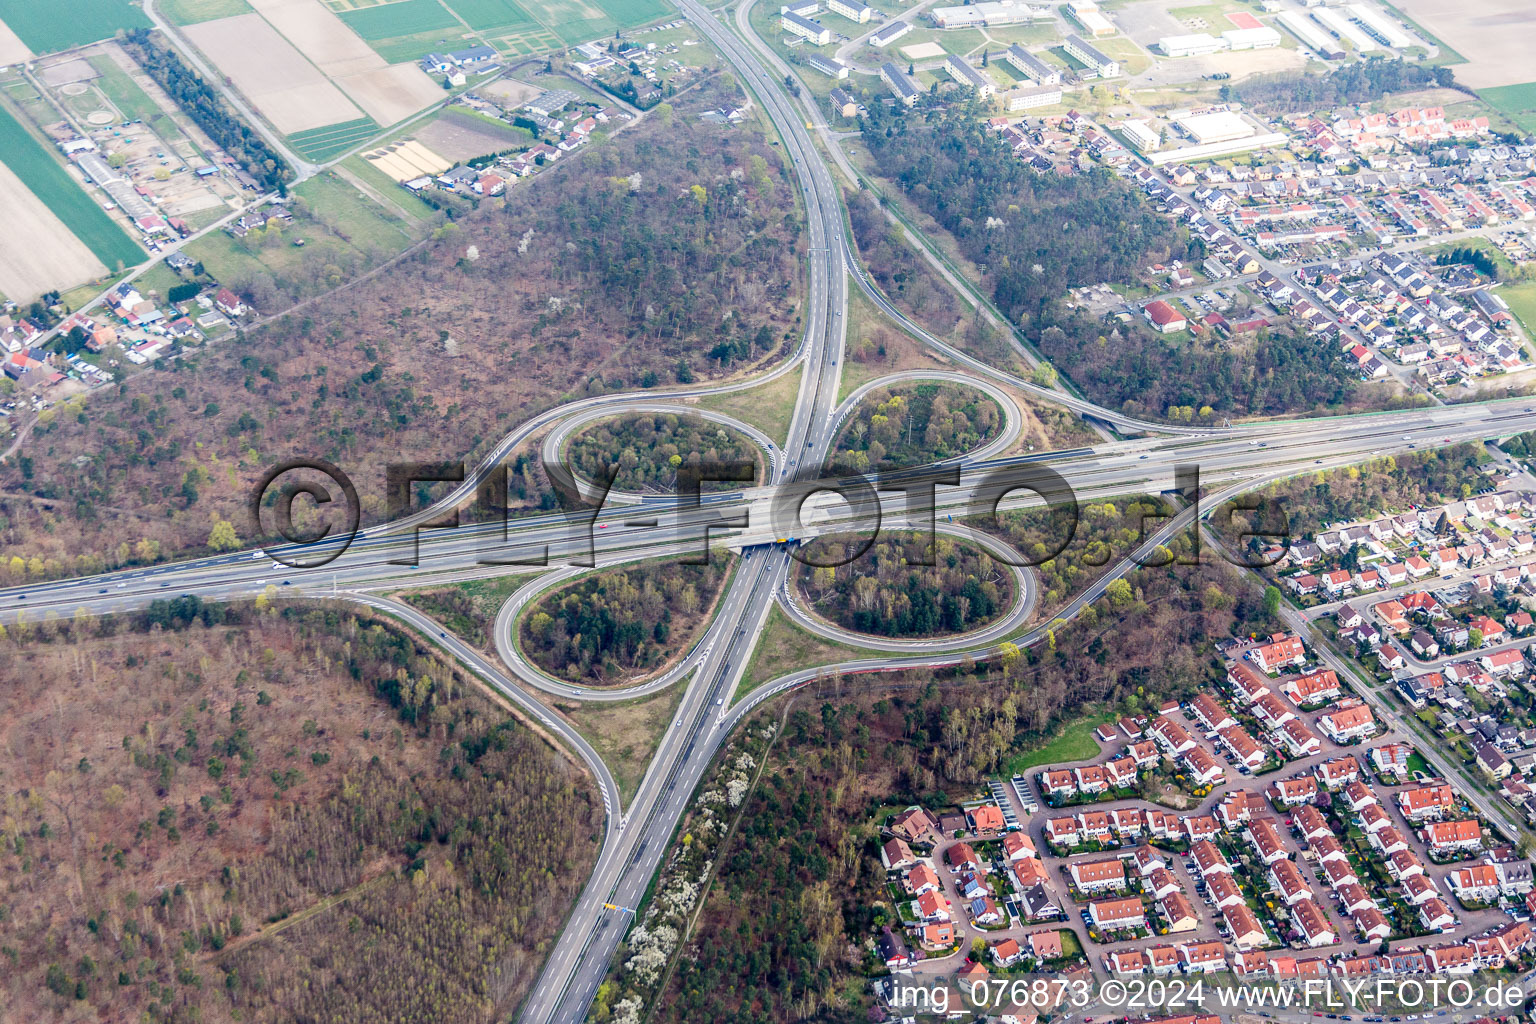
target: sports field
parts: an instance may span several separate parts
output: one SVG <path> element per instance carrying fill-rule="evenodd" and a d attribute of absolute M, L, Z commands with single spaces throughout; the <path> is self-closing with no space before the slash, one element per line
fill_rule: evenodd
<path fill-rule="evenodd" d="M 1479 89 L 1478 96 L 1485 102 L 1504 115 L 1525 132 L 1536 133 L 1536 82 Z"/>
<path fill-rule="evenodd" d="M 112 37 L 118 29 L 149 28 L 152 24 L 139 8 L 124 0 L 0 0 L 0 17 L 35 54 L 47 54 Z"/>
<path fill-rule="evenodd" d="M 53 158 L 47 150 L 5 108 L 0 108 L 0 155 L 14 174 L 108 269 L 135 264 L 143 260 L 145 253 L 96 203 Z M 35 238 L 28 241 L 29 246 L 47 247 L 47 238 Z"/>
<path fill-rule="evenodd" d="M 346 122 L 294 133 L 287 136 L 288 143 L 305 158 L 317 162 L 325 162 L 346 151 L 379 131 L 379 127 L 372 119 L 362 118 Z"/>

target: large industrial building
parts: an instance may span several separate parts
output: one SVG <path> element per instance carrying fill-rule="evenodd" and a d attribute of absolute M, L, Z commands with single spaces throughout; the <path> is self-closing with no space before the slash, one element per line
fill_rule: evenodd
<path fill-rule="evenodd" d="M 938 28 L 959 28 L 1012 25 L 1034 20 L 1054 20 L 1054 10 L 1049 6 L 1026 3 L 1016 0 L 985 0 L 987 1 L 964 6 L 937 7 L 929 11 L 929 17 Z"/>
<path fill-rule="evenodd" d="M 1276 21 L 1292 34 L 1304 45 L 1326 59 L 1337 59 L 1343 57 L 1344 50 L 1306 16 L 1294 11 L 1284 10 L 1277 15 Z"/>
<path fill-rule="evenodd" d="M 1256 133 L 1254 126 L 1235 113 L 1228 111 L 1217 111 L 1209 113 L 1177 117 L 1172 119 L 1191 136 L 1197 145 L 1226 142 L 1251 137 Z"/>
<path fill-rule="evenodd" d="M 1059 85 L 1061 81 L 1060 71 L 1017 44 L 1012 44 L 1004 54 L 1004 59 L 1030 80 L 1041 86 Z"/>
<path fill-rule="evenodd" d="M 1069 34 L 1064 41 L 1063 48 L 1066 53 L 1087 66 L 1089 73 L 1083 77 L 1116 77 L 1121 73 L 1118 61 L 1106 55 L 1077 35 Z"/>
<path fill-rule="evenodd" d="M 1158 43 L 1158 47 L 1167 57 L 1183 57 L 1207 55 L 1226 48 L 1226 42 L 1207 33 L 1194 33 L 1162 37 Z"/>
<path fill-rule="evenodd" d="M 1114 26 L 1100 10 L 1094 0 L 1074 0 L 1063 5 L 1063 11 L 1092 37 L 1113 35 L 1116 31 Z"/>

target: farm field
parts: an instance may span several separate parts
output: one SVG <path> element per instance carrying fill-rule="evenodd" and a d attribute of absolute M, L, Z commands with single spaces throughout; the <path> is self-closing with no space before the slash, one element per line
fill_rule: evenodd
<path fill-rule="evenodd" d="M 0 108 L 0 152 L 11 171 L 107 269 L 136 264 L 144 258 L 145 253 L 95 202 L 69 175 L 31 134 L 5 108 Z"/>
<path fill-rule="evenodd" d="M 288 140 L 295 150 L 310 160 L 321 162 L 329 160 L 366 139 L 378 131 L 378 125 L 371 119 L 367 117 L 290 134 Z"/>
<path fill-rule="evenodd" d="M 462 32 L 462 24 L 437 0 L 403 0 L 393 3 L 338 12 L 338 16 L 363 39 L 370 42 L 421 33 L 439 31 Z"/>
<path fill-rule="evenodd" d="M 523 6 L 511 0 L 444 0 L 471 27 L 487 36 L 487 40 L 506 49 L 505 43 L 550 38 L 567 45 L 612 35 L 615 30 L 636 27 L 666 17 L 672 10 L 661 0 L 545 0 Z"/>
<path fill-rule="evenodd" d="M 415 132 L 416 137 L 431 151 L 455 163 L 475 157 L 531 145 L 535 139 L 525 130 L 474 116 L 457 109 L 450 109 Z"/>
<path fill-rule="evenodd" d="M 186 25 L 249 13 L 253 10 L 245 0 L 157 0 L 156 9 L 168 20 L 177 25 Z"/>
<path fill-rule="evenodd" d="M 0 64 L 10 64 L 24 62 L 32 56 L 31 52 L 23 41 L 4 22 L 0 20 Z"/>
<path fill-rule="evenodd" d="M 1526 133 L 1536 132 L 1536 82 L 1479 89 L 1478 94 L 1481 99 Z"/>
<path fill-rule="evenodd" d="M 333 7 L 345 23 L 355 31 L 385 60 L 392 63 L 416 60 L 430 52 L 456 49 L 472 45 L 477 41 L 460 20 L 437 0 L 401 0 L 373 7 L 359 7 L 342 10 Z"/>
<path fill-rule="evenodd" d="M 1480 91 L 1489 87 L 1518 85 L 1532 77 L 1528 45 L 1536 29 L 1536 8 L 1526 0 L 1392 0 L 1394 6 L 1430 33 L 1468 58 L 1467 62 L 1453 65 L 1457 81 Z"/>
<path fill-rule="evenodd" d="M 287 135 L 358 119 L 363 113 L 287 40 L 256 13 L 189 26 L 184 32 L 280 132 Z"/>
<path fill-rule="evenodd" d="M 34 240 L 25 249 L 15 246 L 0 246 L 0 295 L 21 303 L 26 303 L 50 290 L 67 288 L 104 275 L 106 268 L 21 181 L 8 167 L 0 162 L 0 219 L 6 223 L 8 236 Z"/>
<path fill-rule="evenodd" d="M 124 0 L 0 0 L 0 19 L 36 54 L 46 54 L 109 38 L 119 29 L 149 28 L 152 24 L 139 8 Z"/>

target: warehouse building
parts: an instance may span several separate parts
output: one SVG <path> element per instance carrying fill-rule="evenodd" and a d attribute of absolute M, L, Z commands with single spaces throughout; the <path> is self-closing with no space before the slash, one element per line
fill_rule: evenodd
<path fill-rule="evenodd" d="M 1255 49 L 1266 49 L 1279 46 L 1281 42 L 1281 35 L 1272 28 L 1264 26 L 1253 28 L 1234 29 L 1223 32 L 1221 37 L 1230 49 L 1235 51 Z"/>
<path fill-rule="evenodd" d="M 1345 9 L 1358 25 L 1369 35 L 1386 46 L 1396 49 L 1402 49 L 1412 45 L 1412 41 L 1402 29 L 1400 24 L 1363 4 L 1356 3 L 1347 5 Z"/>
<path fill-rule="evenodd" d="M 1205 33 L 1194 33 L 1162 37 L 1158 42 L 1158 47 L 1167 57 L 1179 57 L 1201 56 L 1217 52 L 1225 48 L 1227 44 L 1222 40 Z"/>
<path fill-rule="evenodd" d="M 1094 0 L 1074 0 L 1062 6 L 1065 13 L 1092 37 L 1113 35 L 1116 31 L 1114 26 L 1100 10 Z"/>
<path fill-rule="evenodd" d="M 1341 59 L 1344 55 L 1343 49 L 1316 26 L 1305 16 L 1297 12 L 1287 10 L 1279 13 L 1276 20 L 1305 46 L 1327 59 Z"/>

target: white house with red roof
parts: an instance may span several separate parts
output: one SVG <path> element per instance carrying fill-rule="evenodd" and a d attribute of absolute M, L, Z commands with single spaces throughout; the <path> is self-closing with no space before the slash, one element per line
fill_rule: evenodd
<path fill-rule="evenodd" d="M 1160 333 L 1171 333 L 1188 329 L 1187 318 L 1176 310 L 1168 301 L 1156 299 L 1143 306 L 1143 313 L 1148 322 Z"/>
<path fill-rule="evenodd" d="M 1247 658 L 1265 672 L 1272 674 L 1287 666 L 1304 664 L 1306 655 L 1305 648 L 1301 638 L 1286 634 L 1273 634 L 1267 642 L 1256 645 L 1247 652 Z"/>

